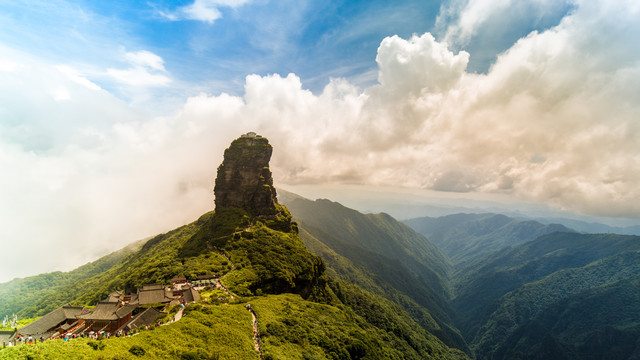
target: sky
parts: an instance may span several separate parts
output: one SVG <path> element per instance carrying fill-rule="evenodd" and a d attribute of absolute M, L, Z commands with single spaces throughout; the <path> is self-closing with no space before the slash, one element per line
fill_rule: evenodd
<path fill-rule="evenodd" d="M 547 0 L 341 1 L 201 0 L 167 1 L 0 0 L 0 249 L 0 282 L 53 270 L 67 271 L 136 240 L 188 223 L 213 207 L 213 183 L 225 148 L 240 135 L 251 130 L 268 137 L 274 149 L 271 165 L 276 185 L 289 189 L 325 189 L 326 195 L 343 186 L 461 199 L 482 199 L 510 204 L 528 204 L 580 215 L 640 222 L 640 50 L 640 3 L 634 0 Z"/>

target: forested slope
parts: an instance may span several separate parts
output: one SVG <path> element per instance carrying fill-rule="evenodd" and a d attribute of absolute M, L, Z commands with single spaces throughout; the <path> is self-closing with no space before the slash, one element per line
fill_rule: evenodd
<path fill-rule="evenodd" d="M 547 355 L 559 353 L 573 354 L 590 334 L 611 327 L 617 331 L 625 331 L 624 327 L 635 326 L 635 306 L 624 306 L 624 301 L 603 301 L 599 305 L 597 299 L 605 299 L 603 292 L 614 296 L 613 289 L 621 290 L 621 284 L 627 284 L 625 291 L 631 299 L 638 290 L 636 278 L 640 272 L 640 237 L 608 234 L 553 233 L 516 247 L 504 249 L 456 273 L 456 296 L 453 303 L 457 313 L 457 324 L 480 359 L 497 358 L 511 358 L 505 350 L 516 343 L 525 342 L 527 346 L 520 348 L 519 356 L 548 353 Z M 583 322 L 575 320 L 582 316 L 590 317 L 590 327 L 581 327 Z M 540 319 L 555 325 L 533 331 L 540 323 Z M 573 332 L 559 331 L 557 326 L 571 326 Z M 612 305 L 616 308 L 618 321 L 610 317 Z M 598 350 L 605 353 L 615 350 L 604 345 Z M 590 309 L 590 315 L 585 315 L 580 309 Z M 562 324 L 563 318 L 570 323 Z M 568 307 L 559 304 L 573 304 Z"/>

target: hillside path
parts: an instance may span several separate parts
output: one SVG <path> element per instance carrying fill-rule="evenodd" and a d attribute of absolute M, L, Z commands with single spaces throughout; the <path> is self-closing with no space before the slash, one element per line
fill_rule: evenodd
<path fill-rule="evenodd" d="M 231 266 L 231 269 L 225 274 L 218 279 L 213 280 L 216 285 L 216 288 L 220 288 L 224 291 L 229 295 L 231 299 L 234 299 L 234 296 L 224 284 L 222 284 L 221 280 L 226 276 L 237 269 L 235 265 L 228 256 L 223 250 L 216 247 L 217 246 L 211 246 L 208 241 L 207 244 L 208 248 L 213 249 L 214 249 L 221 255 L 226 259 Z"/>
<path fill-rule="evenodd" d="M 249 309 L 250 312 L 252 316 L 253 333 L 254 345 L 255 348 L 258 353 L 260 360 L 264 360 L 263 354 L 262 352 L 260 336 L 258 326 L 258 321 L 253 309 Z"/>
<path fill-rule="evenodd" d="M 182 317 L 184 308 L 181 307 L 177 313 L 176 314 L 174 318 L 174 322 L 177 321 L 179 321 L 181 318 Z"/>

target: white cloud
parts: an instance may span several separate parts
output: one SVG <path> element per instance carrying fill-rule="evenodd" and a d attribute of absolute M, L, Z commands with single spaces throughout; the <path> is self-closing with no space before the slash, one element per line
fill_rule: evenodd
<path fill-rule="evenodd" d="M 7 60 L 3 60 L 1 61 L 0 62 L 0 71 L 7 72 L 14 72 L 21 68 L 20 64 L 14 61 Z"/>
<path fill-rule="evenodd" d="M 481 32 L 485 32 L 490 36 L 496 36 L 501 32 L 511 31 L 521 23 L 530 23 L 535 27 L 544 17 L 553 15 L 561 12 L 567 7 L 577 2 L 573 0 L 537 0 L 523 1 L 501 0 L 452 0 L 443 5 L 435 25 L 443 35 L 442 40 L 447 43 L 462 46 L 466 45 Z"/>
<path fill-rule="evenodd" d="M 165 11 L 157 10 L 157 13 L 162 17 L 170 21 L 191 20 L 201 21 L 210 24 L 211 24 L 223 16 L 220 10 L 221 7 L 225 7 L 235 9 L 251 1 L 249 0 L 195 0 L 193 3 L 179 8 L 173 11 Z"/>
<path fill-rule="evenodd" d="M 505 8 L 512 6 L 512 0 L 469 0 L 465 2 L 459 1 L 455 1 L 450 4 L 448 8 L 444 9 L 437 20 L 438 24 L 446 23 L 448 28 L 446 29 L 445 41 L 465 44 L 469 42 L 470 38 L 475 35 L 479 27 L 485 23 L 492 15 L 504 13 Z M 451 23 L 444 17 L 450 17 L 457 16 L 457 21 Z"/>
<path fill-rule="evenodd" d="M 168 86 L 171 82 L 171 78 L 167 76 L 167 72 L 164 67 L 164 62 L 161 57 L 146 50 L 135 52 L 125 52 L 124 57 L 131 67 L 127 69 L 119 69 L 109 68 L 106 73 L 111 78 L 122 84 L 138 87 L 161 86 Z"/>
<path fill-rule="evenodd" d="M 463 51 L 456 55 L 447 49 L 446 45 L 436 42 L 433 36 L 428 33 L 419 37 L 415 35 L 407 41 L 397 36 L 385 38 L 378 49 L 376 60 L 380 69 L 378 79 L 387 96 L 397 95 L 402 96 L 418 96 L 422 93 L 444 92 L 454 87 L 464 74 L 469 58 L 469 54 Z"/>
<path fill-rule="evenodd" d="M 147 69 L 139 67 L 128 69 L 108 69 L 107 74 L 117 81 L 126 85 L 139 86 L 166 86 L 171 82 L 170 78 L 163 74 L 152 73 Z"/>
<path fill-rule="evenodd" d="M 89 80 L 77 70 L 70 66 L 66 65 L 59 65 L 54 67 L 59 71 L 67 76 L 71 80 L 86 87 L 87 88 L 93 90 L 102 90 L 99 86 Z"/>
<path fill-rule="evenodd" d="M 274 160 L 278 181 L 293 183 L 318 182 L 340 182 L 429 188 L 441 190 L 509 193 L 524 199 L 551 203 L 558 207 L 600 215 L 640 215 L 640 193 L 635 185 L 640 179 L 637 139 L 640 135 L 635 119 L 640 110 L 636 103 L 640 53 L 631 45 L 638 34 L 637 15 L 623 5 L 603 4 L 582 3 L 556 27 L 541 33 L 534 32 L 522 39 L 498 59 L 487 75 L 469 74 L 465 70 L 469 54 L 462 52 L 455 54 L 428 34 L 406 40 L 394 36 L 383 40 L 378 52 L 380 84 L 359 92 L 344 80 L 331 82 L 319 96 L 303 89 L 297 76 L 251 76 L 247 78 L 243 106 L 236 108 L 234 117 L 270 138 L 275 145 Z M 211 105 L 206 112 L 213 116 L 222 109 Z M 199 100 L 202 107 L 217 97 Z"/>
<path fill-rule="evenodd" d="M 70 100 L 71 96 L 68 89 L 64 86 L 59 86 L 54 89 L 50 90 L 49 92 L 54 99 L 59 102 L 61 101 Z"/>
<path fill-rule="evenodd" d="M 151 52 L 144 50 L 134 52 L 127 52 L 125 55 L 126 59 L 133 65 L 141 67 L 147 67 L 154 70 L 162 71 L 166 71 L 164 67 L 164 60 L 159 56 Z"/>

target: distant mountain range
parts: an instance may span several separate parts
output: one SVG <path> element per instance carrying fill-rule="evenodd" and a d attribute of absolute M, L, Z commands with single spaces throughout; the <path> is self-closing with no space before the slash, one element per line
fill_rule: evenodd
<path fill-rule="evenodd" d="M 534 219 L 537 221 L 544 224 L 550 224 L 555 223 L 562 224 L 579 232 L 586 233 L 606 233 L 626 235 L 640 235 L 640 225 L 630 226 L 612 226 L 599 223 L 559 217 L 543 217 Z"/>
<path fill-rule="evenodd" d="M 417 218 L 403 221 L 408 225 L 434 242 L 451 260 L 457 268 L 462 267 L 501 249 L 505 247 L 518 245 L 535 239 L 540 236 L 554 232 L 571 232 L 574 231 L 562 225 L 554 224 L 544 225 L 538 222 L 530 220 L 526 221 L 519 220 L 499 214 L 455 214 L 436 218 L 428 217 Z"/>

